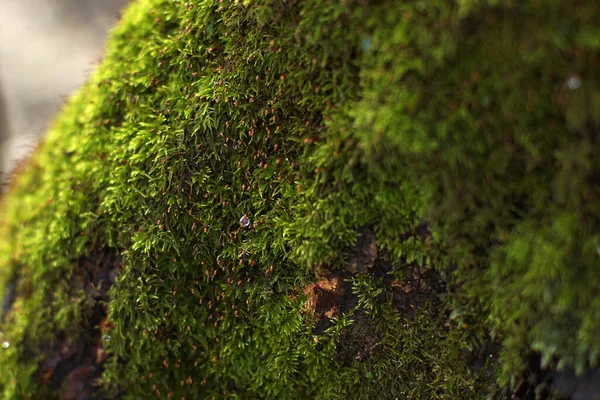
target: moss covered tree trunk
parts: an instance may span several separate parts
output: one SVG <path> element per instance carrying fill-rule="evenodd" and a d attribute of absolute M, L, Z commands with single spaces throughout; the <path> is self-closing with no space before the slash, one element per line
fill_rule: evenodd
<path fill-rule="evenodd" d="M 28 163 L 16 173 L 0 210 L 0 293 L 4 299 L 0 327 L 0 392 L 3 398 L 243 398 L 458 398 L 552 396 L 552 369 L 567 367 L 581 373 L 596 366 L 600 349 L 600 168 L 598 127 L 600 120 L 600 6 L 591 1 L 488 1 L 248 0 L 193 1 L 141 0 L 131 5 L 112 34 L 102 63 L 81 90 L 71 98 Z"/>

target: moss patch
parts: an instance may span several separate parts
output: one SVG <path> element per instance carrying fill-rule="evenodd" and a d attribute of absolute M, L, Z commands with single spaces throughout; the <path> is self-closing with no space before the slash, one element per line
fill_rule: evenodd
<path fill-rule="evenodd" d="M 0 392 L 5 397 L 69 396 L 56 387 L 84 381 L 103 369 L 96 396 L 133 398 L 348 398 L 479 398 L 497 390 L 493 382 L 515 386 L 528 366 L 523 355 L 538 350 L 544 367 L 569 365 L 581 371 L 598 362 L 600 276 L 597 271 L 600 236 L 597 79 L 600 7 L 590 2 L 486 1 L 193 1 L 141 0 L 132 4 L 112 33 L 103 62 L 78 93 L 72 97 L 29 162 L 16 176 L 0 210 L 0 291 L 11 299 L 3 309 Z M 108 294 L 102 278 L 80 264 L 105 249 L 117 249 L 123 265 Z M 61 375 L 45 366 L 61 348 L 87 332 L 82 350 L 60 361 L 81 363 Z M 498 364 L 477 366 L 468 351 L 490 341 L 503 342 Z M 104 364 L 84 362 L 103 334 L 112 339 L 101 343 L 108 356 Z M 109 310 L 106 322 L 95 309 L 105 301 Z"/>

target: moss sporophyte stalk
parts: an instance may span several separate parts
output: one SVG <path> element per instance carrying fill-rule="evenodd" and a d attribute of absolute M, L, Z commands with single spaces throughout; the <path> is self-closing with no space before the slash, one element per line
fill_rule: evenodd
<path fill-rule="evenodd" d="M 319 0 L 193 1 L 139 0 L 131 4 L 111 34 L 102 63 L 58 115 L 41 144 L 14 176 L 0 208 L 0 292 L 3 302 L 0 324 L 0 398 L 199 398 L 397 398 L 408 399 L 550 398 L 562 395 L 557 368 L 578 373 L 595 371 L 600 347 L 599 287 L 600 191 L 598 71 L 600 7 L 593 2 L 540 1 L 340 1 Z"/>

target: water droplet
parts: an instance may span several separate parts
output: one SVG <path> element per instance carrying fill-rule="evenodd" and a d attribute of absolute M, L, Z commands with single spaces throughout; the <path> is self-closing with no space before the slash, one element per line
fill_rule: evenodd
<path fill-rule="evenodd" d="M 10 347 L 10 343 L 7 341 L 6 341 L 2 343 L 2 347 L 5 349 L 9 348 Z"/>
<path fill-rule="evenodd" d="M 251 226 L 251 222 L 247 215 L 245 213 L 240 219 L 239 221 L 240 225 L 244 228 L 248 228 Z"/>
<path fill-rule="evenodd" d="M 102 337 L 103 341 L 108 342 L 111 340 L 111 336 L 107 334 L 104 334 Z"/>
<path fill-rule="evenodd" d="M 576 75 L 571 75 L 567 80 L 567 86 L 572 90 L 576 90 L 580 88 L 582 84 L 582 81 L 580 77 Z"/>

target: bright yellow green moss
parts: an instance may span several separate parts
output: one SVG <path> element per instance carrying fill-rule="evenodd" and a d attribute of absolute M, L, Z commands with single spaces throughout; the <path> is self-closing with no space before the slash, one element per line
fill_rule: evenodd
<path fill-rule="evenodd" d="M 93 300 L 76 285 L 78 263 L 96 248 L 108 248 L 123 255 L 123 269 L 110 293 L 107 350 L 111 355 L 102 379 L 102 394 L 136 399 L 156 397 L 215 398 L 482 398 L 521 372 L 523 353 L 541 351 L 544 362 L 583 368 L 598 361 L 600 322 L 600 253 L 599 87 L 600 7 L 591 2 L 543 1 L 339 1 L 313 0 L 201 1 L 141 0 L 131 5 L 112 34 L 102 64 L 82 89 L 72 97 L 3 201 L 0 216 L 0 294 L 17 278 L 17 298 L 0 329 L 10 348 L 0 350 L 0 391 L 4 398 L 36 398 L 55 395 L 38 368 L 60 336 L 75 337 L 89 323 Z M 303 286 L 315 280 L 315 273 L 343 271 L 361 228 L 373 230 L 381 260 L 390 265 L 389 276 L 347 275 L 358 303 L 334 319 L 323 333 L 315 331 L 315 317 L 304 308 Z M 415 267 L 436 271 L 447 286 L 440 297 L 420 307 L 408 321 L 391 300 L 400 292 L 391 284 Z M 488 331 L 504 343 L 499 363 L 487 369 L 472 366 L 463 349 L 489 339 Z M 372 355 L 341 363 L 340 352 L 351 335 L 377 339 Z M 243 215 L 251 221 L 248 228 L 239 225 Z"/>

